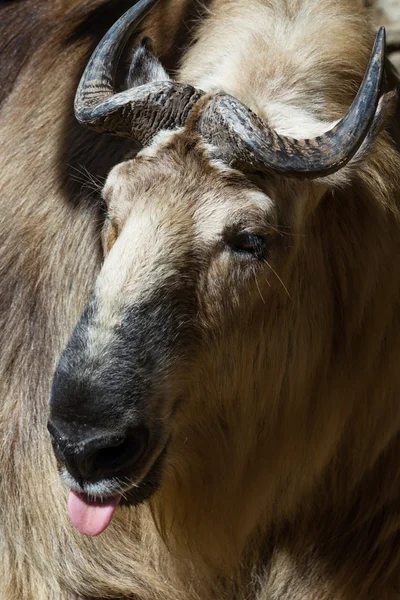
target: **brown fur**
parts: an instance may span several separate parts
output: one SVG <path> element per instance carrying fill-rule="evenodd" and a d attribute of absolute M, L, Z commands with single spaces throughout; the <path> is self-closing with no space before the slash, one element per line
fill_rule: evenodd
<path fill-rule="evenodd" d="M 89 540 L 75 533 L 65 513 L 65 492 L 58 477 L 45 426 L 50 382 L 56 361 L 88 297 L 101 262 L 100 233 L 103 208 L 88 191 L 71 181 L 71 167 L 81 165 L 100 178 L 131 149 L 128 141 L 103 139 L 76 126 L 71 111 L 73 94 L 83 66 L 96 40 L 130 2 L 48 2 L 9 4 L 0 11 L 8 60 L 0 64 L 4 93 L 0 114 L 1 157 L 0 278 L 1 361 L 0 366 L 1 479 L 0 484 L 0 597 L 5 600 L 30 600 L 133 597 L 143 600 L 246 600 L 393 600 L 400 597 L 399 504 L 398 475 L 400 308 L 400 226 L 398 206 L 400 160 L 387 134 L 382 133 L 373 151 L 335 180 L 336 187 L 275 179 L 254 182 L 271 196 L 276 207 L 274 224 L 287 233 L 272 259 L 272 270 L 243 296 L 239 292 L 245 282 L 218 260 L 199 281 L 204 328 L 208 328 L 211 343 L 190 375 L 192 386 L 175 422 L 173 444 L 162 487 L 146 506 L 118 511 L 110 528 L 101 537 Z M 218 61 L 226 60 L 225 77 L 218 85 L 232 92 L 280 129 L 305 126 L 285 123 L 283 103 L 311 111 L 313 119 L 331 121 L 344 114 L 362 78 L 373 36 L 359 1 L 273 0 L 254 2 L 214 0 L 208 20 L 198 28 L 193 46 L 182 58 L 178 78 L 197 84 L 218 70 Z M 157 171 L 149 158 L 138 158 L 137 180 L 132 179 L 130 161 L 120 166 L 120 181 L 139 189 L 155 176 L 171 215 L 185 215 L 187 198 L 204 197 L 202 223 L 213 223 L 214 207 L 226 212 L 234 199 L 254 188 L 245 177 L 209 164 L 208 151 L 184 132 L 156 145 Z M 165 0 L 143 28 L 156 38 L 158 50 L 174 69 L 174 41 L 182 36 L 175 10 L 185 14 L 189 3 Z M 228 36 L 239 29 L 252 30 L 261 56 L 257 64 L 251 43 Z M 302 4 L 309 5 L 314 30 L 293 27 Z M 259 39 L 255 30 L 262 13 L 266 35 Z M 256 16 L 247 12 L 250 4 L 258 4 Z M 235 306 L 229 323 L 221 318 Z M 242 68 L 229 69 L 235 56 Z M 273 60 L 264 60 L 277 47 Z"/>

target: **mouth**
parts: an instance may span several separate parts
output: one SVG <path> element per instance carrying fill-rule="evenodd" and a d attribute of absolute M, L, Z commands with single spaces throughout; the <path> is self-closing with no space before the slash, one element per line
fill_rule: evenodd
<path fill-rule="evenodd" d="M 94 485 L 82 483 L 78 483 L 64 470 L 63 477 L 71 488 L 68 500 L 68 514 L 73 525 L 80 533 L 90 536 L 100 535 L 110 524 L 118 506 L 136 506 L 148 500 L 160 487 L 165 459 L 169 442 L 167 442 L 147 473 L 139 483 L 122 488 L 114 480 L 104 481 Z"/>

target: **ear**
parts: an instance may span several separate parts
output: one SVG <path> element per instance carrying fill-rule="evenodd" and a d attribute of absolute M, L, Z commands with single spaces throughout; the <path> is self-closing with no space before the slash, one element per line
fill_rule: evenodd
<path fill-rule="evenodd" d="M 152 49 L 152 43 L 149 37 L 143 39 L 138 48 L 134 51 L 129 72 L 127 83 L 129 88 L 136 87 L 149 83 L 159 81 L 170 81 L 170 78 L 160 62 L 154 55 Z"/>

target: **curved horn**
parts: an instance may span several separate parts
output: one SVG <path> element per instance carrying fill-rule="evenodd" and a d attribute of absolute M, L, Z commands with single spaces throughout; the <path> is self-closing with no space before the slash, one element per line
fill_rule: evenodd
<path fill-rule="evenodd" d="M 332 129 L 323 135 L 312 139 L 299 140 L 279 135 L 267 126 L 264 122 L 237 99 L 225 93 L 217 94 L 204 108 L 199 117 L 197 129 L 207 140 L 217 146 L 227 158 L 228 162 L 263 171 L 280 173 L 289 176 L 312 178 L 328 175 L 343 167 L 353 157 L 372 128 L 382 121 L 382 113 L 388 104 L 384 96 L 378 108 L 385 58 L 385 30 L 382 26 L 378 32 L 365 77 L 353 103 L 345 117 Z"/>
<path fill-rule="evenodd" d="M 75 98 L 75 116 L 80 123 L 97 131 L 132 138 L 141 144 L 145 144 L 161 129 L 176 128 L 184 125 L 194 106 L 203 93 L 190 86 L 171 82 L 152 82 L 119 93 L 115 93 L 115 78 L 118 65 L 122 52 L 135 29 L 159 0 L 140 0 L 115 23 L 100 42 L 88 63 L 80 82 Z"/>

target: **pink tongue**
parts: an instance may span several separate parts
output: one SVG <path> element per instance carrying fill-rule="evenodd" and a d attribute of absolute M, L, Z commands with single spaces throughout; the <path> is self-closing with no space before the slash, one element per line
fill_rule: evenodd
<path fill-rule="evenodd" d="M 86 495 L 75 492 L 71 490 L 68 499 L 68 513 L 72 523 L 77 530 L 81 533 L 90 536 L 95 536 L 100 534 L 107 528 L 111 521 L 121 496 L 114 496 L 103 502 L 91 502 Z"/>

